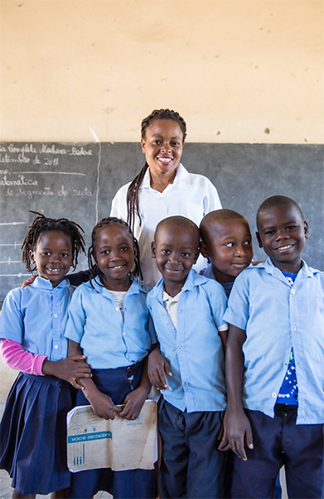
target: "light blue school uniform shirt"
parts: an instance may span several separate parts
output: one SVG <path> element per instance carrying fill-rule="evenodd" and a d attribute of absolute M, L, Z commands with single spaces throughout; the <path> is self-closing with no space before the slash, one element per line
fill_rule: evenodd
<path fill-rule="evenodd" d="M 33 354 L 39 354 L 47 357 L 50 361 L 59 361 L 67 357 L 67 341 L 64 335 L 68 314 L 68 308 L 74 289 L 66 278 L 53 289 L 51 282 L 38 276 L 30 286 L 23 288 L 17 288 L 10 291 L 5 299 L 0 317 L 0 338 L 11 340 L 22 344 L 23 348 Z"/>
<path fill-rule="evenodd" d="M 226 408 L 226 395 L 224 369 L 224 355 L 219 330 L 227 330 L 227 324 L 222 320 L 226 307 L 227 299 L 224 291 L 220 284 L 203 276 L 197 275 L 195 271 L 191 269 L 179 297 L 177 313 L 177 329 L 175 329 L 163 302 L 163 280 L 162 278 L 148 295 L 147 303 L 152 316 L 161 352 L 169 362 L 172 376 L 167 378 L 170 389 L 162 392 L 165 400 L 182 411 L 192 412 L 221 411 Z"/>
<path fill-rule="evenodd" d="M 294 353 L 298 386 L 298 401 L 297 424 L 323 424 L 324 418 L 324 272 L 310 268 L 304 261 L 292 287 L 278 268 L 268 258 L 266 262 L 246 269 L 236 278 L 224 319 L 229 323 L 246 331 L 246 340 L 243 345 L 244 361 L 243 406 L 251 410 L 258 410 L 269 416 L 274 418 L 274 406 L 286 372 L 292 346 Z"/>
<path fill-rule="evenodd" d="M 84 283 L 76 289 L 69 310 L 69 317 L 65 337 L 79 343 L 87 358 L 87 362 L 93 369 L 101 369 L 125 367 L 138 362 L 148 355 L 152 343 L 157 342 L 153 326 L 146 303 L 146 298 L 149 288 L 140 284 L 137 280 L 133 281 L 125 296 L 124 305 L 124 318 L 120 308 L 110 292 L 100 283 L 99 276 L 91 281 Z"/>

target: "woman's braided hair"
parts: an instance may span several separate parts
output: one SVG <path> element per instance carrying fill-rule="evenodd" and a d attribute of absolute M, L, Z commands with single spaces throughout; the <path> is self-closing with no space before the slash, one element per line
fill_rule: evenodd
<path fill-rule="evenodd" d="M 37 216 L 29 227 L 29 229 L 22 245 L 22 262 L 26 264 L 26 269 L 31 273 L 37 267 L 31 268 L 30 251 L 34 251 L 36 247 L 39 238 L 42 233 L 52 231 L 61 232 L 69 236 L 71 240 L 72 252 L 72 266 L 74 270 L 77 267 L 79 251 L 85 252 L 85 244 L 81 232 L 84 232 L 82 228 L 76 223 L 65 218 L 55 219 L 49 218 L 40 213 L 28 210 L 29 212 L 35 214 Z"/>
<path fill-rule="evenodd" d="M 139 201 L 138 194 L 139 188 L 142 182 L 148 166 L 146 161 L 144 165 L 139 173 L 133 180 L 128 188 L 126 201 L 127 203 L 127 221 L 129 226 L 134 230 L 135 216 L 137 215 L 139 219 L 139 224 L 141 227 L 141 219 L 139 207 Z M 141 122 L 141 138 L 146 139 L 146 131 L 154 120 L 172 120 L 178 123 L 183 134 L 183 142 L 185 141 L 186 133 L 186 123 L 179 113 L 168 109 L 162 109 L 158 110 L 155 110 Z"/>
<path fill-rule="evenodd" d="M 102 227 L 112 225 L 119 225 L 125 229 L 129 234 L 132 240 L 135 252 L 134 260 L 135 264 L 134 268 L 131 273 L 131 278 L 137 277 L 143 282 L 143 277 L 140 264 L 140 258 L 138 241 L 134 236 L 132 231 L 127 223 L 121 219 L 114 217 L 107 217 L 99 221 L 93 229 L 91 236 L 91 245 L 88 250 L 88 264 L 90 272 L 90 277 L 92 279 L 99 275 L 102 275 L 102 273 L 95 261 L 95 239 L 97 230 Z"/>

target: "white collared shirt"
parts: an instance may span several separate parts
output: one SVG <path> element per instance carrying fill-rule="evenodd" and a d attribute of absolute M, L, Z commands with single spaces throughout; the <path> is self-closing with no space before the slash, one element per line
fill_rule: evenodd
<path fill-rule="evenodd" d="M 180 162 L 177 168 L 177 172 L 173 183 L 168 185 L 165 190 L 161 193 L 151 188 L 149 168 L 146 172 L 139 190 L 140 210 L 142 221 L 141 228 L 137 216 L 135 222 L 134 235 L 139 242 L 141 258 L 141 265 L 144 277 L 144 282 L 152 288 L 161 277 L 154 260 L 151 256 L 151 244 L 157 224 L 166 217 L 180 215 L 189 218 L 199 226 L 201 219 L 211 211 L 222 208 L 216 188 L 207 178 L 201 175 L 189 173 Z M 130 182 L 119 189 L 112 202 L 111 215 L 127 220 L 127 207 L 126 202 L 127 190 Z M 197 272 L 208 264 L 201 254 L 197 263 L 194 267 Z"/>
<path fill-rule="evenodd" d="M 178 303 L 181 292 L 181 290 L 176 296 L 172 297 L 164 290 L 163 293 L 163 302 L 170 318 L 175 329 L 176 331 L 177 329 L 177 317 Z"/>

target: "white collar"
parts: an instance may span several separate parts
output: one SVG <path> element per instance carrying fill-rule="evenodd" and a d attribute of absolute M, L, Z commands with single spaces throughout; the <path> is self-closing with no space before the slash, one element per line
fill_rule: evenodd
<path fill-rule="evenodd" d="M 181 163 L 180 162 L 176 169 L 176 174 L 174 179 L 173 184 L 176 184 L 180 181 L 186 179 L 189 175 L 188 171 L 187 171 Z M 150 179 L 150 174 L 149 167 L 148 167 L 143 178 L 143 180 L 140 187 L 143 188 L 150 188 L 151 190 Z"/>

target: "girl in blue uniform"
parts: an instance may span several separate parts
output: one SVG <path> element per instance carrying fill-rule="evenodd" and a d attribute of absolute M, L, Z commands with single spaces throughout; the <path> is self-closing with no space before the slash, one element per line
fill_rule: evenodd
<path fill-rule="evenodd" d="M 142 277 L 140 268 L 138 243 L 127 224 L 118 218 L 111 217 L 101 220 L 92 230 L 92 243 L 88 253 L 89 266 L 92 279 L 78 287 L 72 299 L 69 311 L 69 318 L 65 334 L 69 341 L 69 355 L 85 355 L 92 370 L 92 378 L 80 380 L 85 389 L 77 393 L 77 405 L 91 404 L 97 416 L 107 419 L 114 419 L 117 412 L 123 418 L 133 420 L 137 418 L 151 387 L 147 375 L 146 358 L 155 339 L 154 329 L 151 323 L 146 303 L 147 287 L 140 283 L 137 277 Z M 78 472 L 72 475 L 72 484 L 69 493 L 70 498 L 90 498 L 100 490 L 105 490 L 119 498 L 155 498 L 157 494 L 155 470 L 131 470 L 114 472 L 109 468 Z M 123 403 L 123 407 L 116 407 Z"/>
<path fill-rule="evenodd" d="M 0 429 L 0 465 L 12 476 L 13 498 L 33 497 L 37 494 L 45 494 L 52 493 L 52 498 L 65 498 L 65 490 L 70 484 L 70 476 L 66 462 L 66 414 L 72 407 L 72 386 L 80 388 L 75 379 L 90 376 L 90 369 L 81 355 L 67 358 L 67 341 L 64 335 L 68 308 L 73 290 L 69 282 L 65 277 L 71 266 L 76 267 L 79 251 L 84 251 L 84 241 L 77 224 L 66 219 L 54 220 L 38 214 L 30 227 L 23 244 L 22 260 L 30 272 L 37 268 L 38 276 L 29 287 L 13 289 L 6 297 L 0 318 L 0 332 L 2 355 L 5 364 L 21 371 L 9 393 Z"/>

